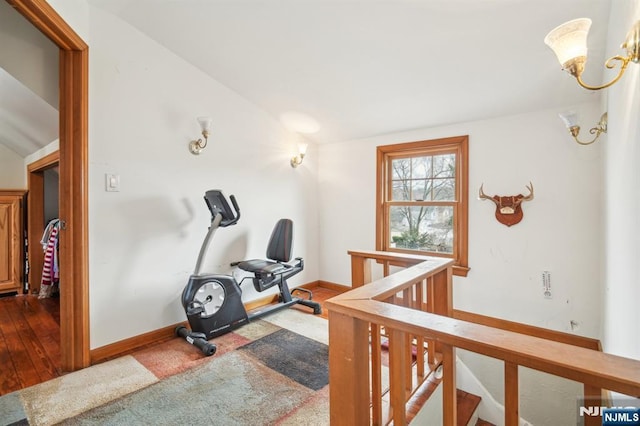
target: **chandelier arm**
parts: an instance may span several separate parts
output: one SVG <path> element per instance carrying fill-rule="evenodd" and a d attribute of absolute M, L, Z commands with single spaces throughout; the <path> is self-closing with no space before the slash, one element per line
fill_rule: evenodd
<path fill-rule="evenodd" d="M 631 58 L 617 55 L 615 57 L 609 58 L 605 64 L 606 68 L 611 69 L 615 67 L 614 61 L 618 61 L 622 63 L 618 74 L 613 80 L 606 84 L 599 86 L 591 86 L 585 83 L 582 79 L 580 74 L 577 75 L 576 78 L 580 86 L 589 90 L 598 90 L 606 88 L 614 84 L 621 78 L 624 73 Z"/>
<path fill-rule="evenodd" d="M 595 138 L 590 141 L 584 142 L 579 140 L 577 136 L 574 136 L 575 141 L 579 144 L 582 145 L 588 145 L 592 144 L 598 139 L 599 135 L 599 134 L 595 136 Z"/>

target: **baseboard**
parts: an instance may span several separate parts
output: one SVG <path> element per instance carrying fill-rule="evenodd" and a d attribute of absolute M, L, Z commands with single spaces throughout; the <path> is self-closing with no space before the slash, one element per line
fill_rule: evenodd
<path fill-rule="evenodd" d="M 149 346 L 167 341 L 175 337 L 175 330 L 177 326 L 182 325 L 189 327 L 187 321 L 176 324 L 126 339 L 90 350 L 91 364 L 98 364 L 105 361 L 125 355 L 133 351 Z M 318 287 L 328 288 L 335 291 L 344 292 L 352 289 L 346 286 L 325 281 L 313 281 L 299 286 L 311 290 Z M 245 303 L 244 306 L 247 311 L 251 311 L 258 308 L 274 303 L 278 301 L 278 295 L 276 294 Z"/>
<path fill-rule="evenodd" d="M 163 342 L 175 337 L 175 328 L 179 325 L 189 326 L 186 321 L 181 323 L 176 324 L 135 336 L 107 345 L 91 350 L 90 353 L 91 364 L 97 364 L 126 354 L 138 349 Z M 320 287 L 329 289 L 340 292 L 349 291 L 351 287 L 324 281 L 318 280 L 299 286 L 310 290 Z M 278 301 L 278 294 L 269 296 L 252 301 L 244 304 L 246 310 L 249 311 L 274 303 Z"/>
<path fill-rule="evenodd" d="M 90 351 L 91 364 L 97 364 L 126 354 L 143 347 L 163 342 L 175 337 L 175 328 L 180 325 L 188 326 L 187 322 L 183 322 L 152 331 L 97 348 Z"/>
<path fill-rule="evenodd" d="M 352 289 L 352 287 L 341 284 L 320 280 L 319 280 L 312 283 L 301 286 L 303 287 L 311 289 L 314 287 L 319 287 L 324 288 L 343 293 Z M 308 287 L 306 286 L 313 284 L 313 287 Z"/>

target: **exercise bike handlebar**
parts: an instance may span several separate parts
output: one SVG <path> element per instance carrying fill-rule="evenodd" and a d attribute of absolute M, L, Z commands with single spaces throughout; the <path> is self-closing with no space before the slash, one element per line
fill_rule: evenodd
<path fill-rule="evenodd" d="M 224 227 L 236 224 L 240 217 L 240 209 L 234 195 L 229 196 L 233 207 L 230 206 L 228 200 L 221 190 L 214 189 L 206 192 L 204 198 L 206 204 L 210 211 L 212 226 L 216 220 L 216 216 L 222 216 L 217 222 L 217 226 Z"/>
<path fill-rule="evenodd" d="M 240 209 L 237 203 L 236 199 L 234 195 L 230 195 L 230 199 L 232 204 L 235 211 L 234 218 L 228 224 L 228 225 L 232 225 L 236 223 L 239 219 L 241 215 Z"/>
<path fill-rule="evenodd" d="M 220 227 L 225 227 L 233 225 L 237 223 L 241 215 L 239 207 L 236 199 L 234 195 L 230 195 L 230 199 L 233 206 L 235 212 L 231 210 L 231 209 L 226 202 L 224 203 L 225 207 L 221 210 L 217 211 L 217 214 L 221 214 L 222 218 L 219 224 Z M 215 218 L 215 214 L 212 218 L 212 223 Z"/>

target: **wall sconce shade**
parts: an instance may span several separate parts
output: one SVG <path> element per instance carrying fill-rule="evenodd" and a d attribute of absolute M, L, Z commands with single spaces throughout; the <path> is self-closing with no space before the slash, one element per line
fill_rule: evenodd
<path fill-rule="evenodd" d="M 600 86 L 591 86 L 585 83 L 581 77 L 587 58 L 587 37 L 591 24 L 591 20 L 587 18 L 580 18 L 565 23 L 557 27 L 547 34 L 544 41 L 555 53 L 563 69 L 575 77 L 578 83 L 583 87 L 590 90 L 598 90 L 609 87 L 618 81 L 622 76 L 630 62 L 640 63 L 640 21 L 636 22 L 628 33 L 622 48 L 626 50 L 627 56 L 616 55 L 608 59 L 605 63 L 606 68 L 611 69 L 616 66 L 616 62 L 620 62 L 620 69 L 618 75 L 611 81 Z"/>
<path fill-rule="evenodd" d="M 565 124 L 570 133 L 576 142 L 581 145 L 589 145 L 595 142 L 602 133 L 607 133 L 608 117 L 607 112 L 603 113 L 596 127 L 590 129 L 589 133 L 596 136 L 590 141 L 583 142 L 578 139 L 580 131 L 580 126 L 577 124 L 578 120 L 578 116 L 574 111 L 558 114 Z"/>
<path fill-rule="evenodd" d="M 201 128 L 201 133 L 204 139 L 204 142 L 201 137 L 197 140 L 192 140 L 189 145 L 189 149 L 191 153 L 195 155 L 199 155 L 204 149 L 207 145 L 208 139 L 210 132 L 212 122 L 212 118 L 207 116 L 201 116 L 196 118 Z"/>
<path fill-rule="evenodd" d="M 587 52 L 587 36 L 592 23 L 591 19 L 585 18 L 580 18 L 565 23 L 555 28 L 545 37 L 544 42 L 553 50 L 557 57 L 559 62 L 563 65 L 563 69 L 567 68 L 572 60 L 579 58 L 586 60 Z"/>
<path fill-rule="evenodd" d="M 578 114 L 572 111 L 567 111 L 569 112 L 560 113 L 559 115 L 565 124 L 568 130 L 572 127 L 577 126 L 578 118 Z"/>
<path fill-rule="evenodd" d="M 302 164 L 302 162 L 306 154 L 307 149 L 309 144 L 305 143 L 300 143 L 298 144 L 299 154 L 296 156 L 292 157 L 290 163 L 293 168 L 295 168 Z"/>

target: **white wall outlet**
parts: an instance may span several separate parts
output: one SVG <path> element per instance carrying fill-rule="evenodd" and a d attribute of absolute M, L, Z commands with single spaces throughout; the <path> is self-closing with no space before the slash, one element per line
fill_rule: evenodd
<path fill-rule="evenodd" d="M 107 173 L 106 175 L 105 173 L 105 190 L 108 192 L 119 192 L 120 188 L 120 176 L 116 174 L 111 174 Z"/>
<path fill-rule="evenodd" d="M 542 272 L 542 276 L 543 294 L 545 299 L 550 299 L 552 298 L 551 285 L 551 276 L 550 271 L 544 271 Z"/>

